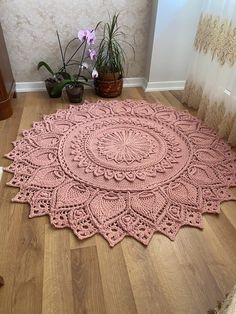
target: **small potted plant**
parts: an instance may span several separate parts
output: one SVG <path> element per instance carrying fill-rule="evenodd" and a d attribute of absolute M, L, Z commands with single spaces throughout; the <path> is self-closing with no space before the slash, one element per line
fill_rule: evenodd
<path fill-rule="evenodd" d="M 120 31 L 120 27 L 118 23 L 119 13 L 118 14 L 114 14 L 110 21 L 103 24 L 103 36 L 98 48 L 97 58 L 96 60 L 95 67 L 97 74 L 95 73 L 94 85 L 96 94 L 102 97 L 116 97 L 120 95 L 122 91 L 123 85 L 123 79 L 125 59 L 125 53 L 122 44 L 125 43 L 129 45 L 133 49 L 131 45 L 124 40 L 125 34 Z"/>
<path fill-rule="evenodd" d="M 40 61 L 37 66 L 38 70 L 42 67 L 44 67 L 51 75 L 51 77 L 50 77 L 45 80 L 45 84 L 48 94 L 51 98 L 56 98 L 61 97 L 61 92 L 55 93 L 53 95 L 52 91 L 55 86 L 62 80 L 62 77 L 60 72 L 54 72 L 50 66 L 45 62 L 44 61 Z"/>
<path fill-rule="evenodd" d="M 52 94 L 55 94 L 62 93 L 63 88 L 65 87 L 68 98 L 71 103 L 79 103 L 82 101 L 83 97 L 84 89 L 84 85 L 90 85 L 88 82 L 88 78 L 79 74 L 75 75 L 69 75 L 69 79 L 65 79 L 53 87 Z"/>
<path fill-rule="evenodd" d="M 78 103 L 82 101 L 84 90 L 84 85 L 90 85 L 88 82 L 88 76 L 93 77 L 97 73 L 89 69 L 89 64 L 85 61 L 90 60 L 95 60 L 96 56 L 96 51 L 92 47 L 94 44 L 96 39 L 95 30 L 82 30 L 78 32 L 78 37 L 75 38 L 68 43 L 62 56 L 65 72 L 68 76 L 62 80 L 55 85 L 52 91 L 52 95 L 62 93 L 63 88 L 66 88 L 66 91 L 69 101 L 73 103 Z M 66 62 L 66 54 L 67 50 L 70 45 L 74 40 L 79 40 L 79 46 Z M 78 70 L 76 74 L 69 74 L 67 70 L 68 66 L 76 66 Z M 74 56 L 82 49 L 82 54 L 79 61 Z"/>
<path fill-rule="evenodd" d="M 78 36 L 70 40 L 63 51 L 60 38 L 58 32 L 57 33 L 58 42 L 59 44 L 62 62 L 62 67 L 55 73 L 50 66 L 45 62 L 41 60 L 38 64 L 38 70 L 43 66 L 51 75 L 51 77 L 46 79 L 45 83 L 49 96 L 55 98 L 60 97 L 62 93 L 63 88 L 66 87 L 66 91 L 69 99 L 72 102 L 81 102 L 83 94 L 84 89 L 84 85 L 89 85 L 87 75 L 91 76 L 97 74 L 93 71 L 89 70 L 89 64 L 84 61 L 91 60 L 95 60 L 96 56 L 96 52 L 93 48 L 96 38 L 95 31 L 99 24 L 99 22 L 94 30 L 81 30 L 78 32 Z M 78 45 L 71 54 L 69 58 L 67 58 L 68 50 L 73 42 L 78 41 Z M 68 70 L 71 66 L 79 68 L 76 74 L 70 74 Z M 82 49 L 82 54 L 79 61 L 77 56 Z"/>

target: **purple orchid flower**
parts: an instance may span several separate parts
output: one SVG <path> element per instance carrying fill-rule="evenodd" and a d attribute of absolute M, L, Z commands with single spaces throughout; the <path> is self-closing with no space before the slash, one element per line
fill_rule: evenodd
<path fill-rule="evenodd" d="M 95 30 L 91 30 L 93 31 L 89 31 L 87 38 L 87 43 L 90 44 L 94 44 L 96 40 Z"/>
<path fill-rule="evenodd" d="M 86 40 L 87 36 L 87 30 L 80 30 L 78 33 L 78 38 L 81 40 L 79 41 L 83 41 L 82 42 Z"/>
<path fill-rule="evenodd" d="M 86 41 L 88 45 L 93 44 L 95 43 L 96 37 L 95 32 L 93 29 L 92 31 L 88 30 L 80 30 L 78 33 L 78 37 L 82 43 L 83 42 Z"/>
<path fill-rule="evenodd" d="M 96 60 L 97 53 L 96 52 L 94 49 L 89 49 L 88 52 L 88 56 L 89 56 L 91 60 Z"/>

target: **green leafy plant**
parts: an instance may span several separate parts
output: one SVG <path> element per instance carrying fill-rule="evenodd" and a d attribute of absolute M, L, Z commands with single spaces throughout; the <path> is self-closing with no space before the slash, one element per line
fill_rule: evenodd
<path fill-rule="evenodd" d="M 131 44 L 125 41 L 125 36 L 124 32 L 122 32 L 118 23 L 119 13 L 115 13 L 110 21 L 103 24 L 103 37 L 100 43 L 98 48 L 97 59 L 95 65 L 95 67 L 99 74 L 104 73 L 114 73 L 118 72 L 119 74 L 123 76 L 124 72 L 125 56 L 125 52 L 122 44 L 126 44 L 130 46 L 134 53 L 134 49 Z"/>
<path fill-rule="evenodd" d="M 61 41 L 57 30 L 57 35 L 60 51 L 62 64 L 61 68 L 57 71 L 53 71 L 49 64 L 44 61 L 40 61 L 37 66 L 38 70 L 43 67 L 50 73 L 51 77 L 45 80 L 45 83 L 50 97 L 56 97 L 60 95 L 64 87 L 69 85 L 70 88 L 77 87 L 84 85 L 89 85 L 87 76 L 93 77 L 95 71 L 89 70 L 89 64 L 84 61 L 91 60 L 95 60 L 96 56 L 96 52 L 93 46 L 95 42 L 96 38 L 95 32 L 99 24 L 99 22 L 95 29 L 90 30 L 88 29 L 83 29 L 78 32 L 78 36 L 70 40 L 63 51 Z M 78 43 L 76 47 L 68 58 L 68 49 L 75 41 Z M 68 68 L 72 66 L 76 69 L 74 74 L 69 73 Z M 81 55 L 79 53 L 81 49 Z"/>
<path fill-rule="evenodd" d="M 90 86 L 92 85 L 88 83 L 88 78 L 84 77 L 86 76 L 78 75 L 71 75 L 68 73 L 67 73 L 69 77 L 68 78 L 63 80 L 56 85 L 54 87 L 52 91 L 52 95 L 55 95 L 59 93 L 63 90 L 64 87 L 69 86 L 70 86 L 70 88 L 74 87 L 78 87 L 81 85 L 86 85 Z"/>
<path fill-rule="evenodd" d="M 60 71 L 53 71 L 51 67 L 44 61 L 40 61 L 37 66 L 37 68 L 38 70 L 43 67 L 50 73 L 52 77 L 50 78 L 53 80 L 57 82 L 61 81 L 63 79 L 67 79 L 69 78 L 69 74 L 65 71 L 64 72 L 62 68 Z"/>
<path fill-rule="evenodd" d="M 58 72 L 54 72 L 50 66 L 45 62 L 44 61 L 40 61 L 38 64 L 37 68 L 38 70 L 42 67 L 45 67 L 48 72 L 52 75 L 52 77 L 56 79 L 57 75 Z"/>

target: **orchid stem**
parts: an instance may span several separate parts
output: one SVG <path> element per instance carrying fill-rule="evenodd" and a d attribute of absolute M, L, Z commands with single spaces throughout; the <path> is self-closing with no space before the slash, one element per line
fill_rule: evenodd
<path fill-rule="evenodd" d="M 80 45 L 72 55 L 68 60 L 66 63 L 67 64 L 68 64 L 78 51 L 80 49 L 84 42 L 83 41 Z"/>
<path fill-rule="evenodd" d="M 66 53 L 69 46 L 73 41 L 79 39 L 77 38 L 78 37 L 74 38 L 70 41 L 69 42 L 66 47 L 64 51 L 64 60 L 66 60 Z M 68 63 L 69 62 L 65 63 L 68 64 Z"/>
<path fill-rule="evenodd" d="M 82 68 L 82 63 L 84 59 L 85 51 L 87 46 L 87 42 L 85 41 L 84 49 L 83 52 L 81 60 L 80 65 L 78 76 L 78 79 L 80 77 Z"/>
<path fill-rule="evenodd" d="M 65 60 L 63 54 L 61 43 L 58 31 L 56 31 L 57 36 L 60 49 L 61 56 L 63 64 L 63 67 L 66 72 L 66 67 Z"/>

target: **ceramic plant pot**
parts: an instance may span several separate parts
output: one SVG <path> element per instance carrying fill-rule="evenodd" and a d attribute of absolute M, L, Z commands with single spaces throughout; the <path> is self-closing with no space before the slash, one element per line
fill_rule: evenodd
<path fill-rule="evenodd" d="M 80 84 L 82 85 L 74 86 L 70 85 L 66 86 L 66 91 L 68 98 L 71 103 L 81 103 L 83 98 L 84 90 L 84 85 Z"/>
<path fill-rule="evenodd" d="M 53 79 L 50 78 L 45 80 L 45 84 L 49 97 L 53 98 L 57 98 L 61 97 L 61 91 L 57 93 L 53 93 L 52 95 L 52 92 L 53 88 L 59 83 Z"/>

